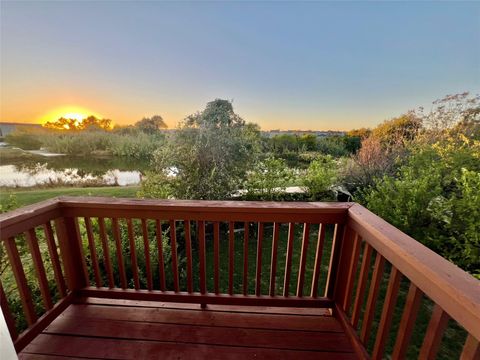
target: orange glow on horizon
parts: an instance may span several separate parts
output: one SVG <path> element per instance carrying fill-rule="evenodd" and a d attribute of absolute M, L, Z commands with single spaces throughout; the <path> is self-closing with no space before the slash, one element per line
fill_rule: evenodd
<path fill-rule="evenodd" d="M 57 108 L 49 112 L 40 118 L 38 122 L 43 125 L 47 122 L 53 122 L 57 120 L 62 117 L 64 118 L 76 120 L 79 123 L 89 116 L 94 116 L 97 118 L 101 119 L 102 116 L 94 112 L 84 108 L 77 106 L 65 106 L 63 107 Z"/>

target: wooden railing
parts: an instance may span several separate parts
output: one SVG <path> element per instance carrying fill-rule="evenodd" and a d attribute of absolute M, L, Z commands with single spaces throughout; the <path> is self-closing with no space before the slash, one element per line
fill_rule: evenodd
<path fill-rule="evenodd" d="M 0 283 L 1 306 L 17 352 L 24 347 L 77 297 L 91 297 L 199 303 L 203 306 L 207 304 L 320 307 L 330 308 L 339 319 L 361 358 L 383 358 L 386 342 L 392 337 L 391 328 L 394 311 L 403 286 L 409 286 L 392 355 L 394 359 L 404 359 L 422 297 L 428 297 L 435 304 L 420 352 L 420 358 L 434 358 L 449 318 L 453 319 L 468 332 L 461 359 L 473 359 L 480 354 L 480 286 L 478 281 L 359 205 L 350 203 L 282 203 L 260 202 L 160 201 L 94 198 L 59 198 L 0 215 L 1 238 L 15 282 L 28 327 L 18 336 L 19 316 L 13 313 Z M 30 259 L 35 279 L 25 273 L 25 259 Z M 389 275 L 385 296 L 379 296 L 388 271 Z M 382 307 L 380 319 L 374 320 L 378 307 Z M 32 295 L 42 300 L 40 305 L 33 301 Z M 28 249 L 27 254 L 20 254 L 18 249 Z"/>

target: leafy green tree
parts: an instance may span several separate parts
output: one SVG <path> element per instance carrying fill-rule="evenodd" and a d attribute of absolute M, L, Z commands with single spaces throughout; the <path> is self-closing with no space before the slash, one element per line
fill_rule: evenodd
<path fill-rule="evenodd" d="M 295 174 L 293 170 L 287 166 L 286 162 L 282 159 L 271 157 L 269 157 L 264 160 L 257 163 L 252 171 L 248 173 L 247 179 L 245 183 L 245 188 L 247 192 L 246 198 L 252 200 L 277 200 L 281 199 L 286 187 L 292 185 L 295 180 Z"/>
<path fill-rule="evenodd" d="M 159 115 L 155 115 L 150 118 L 144 118 L 140 121 L 136 122 L 134 126 L 141 131 L 148 134 L 153 134 L 158 133 L 161 129 L 165 129 L 169 127 L 167 125 L 164 121 L 163 118 Z"/>
<path fill-rule="evenodd" d="M 311 162 L 303 179 L 303 183 L 307 190 L 312 200 L 333 200 L 333 193 L 331 190 L 332 186 L 336 183 L 338 177 L 337 173 L 338 169 L 338 165 L 331 155 L 325 155 L 327 156 L 322 156 Z"/>
<path fill-rule="evenodd" d="M 170 184 L 171 196 L 178 199 L 226 199 L 241 186 L 247 171 L 253 164 L 259 151 L 260 141 L 260 135 L 258 125 L 248 124 L 238 115 L 234 112 L 232 103 L 226 100 L 217 99 L 208 103 L 204 111 L 189 116 L 180 124 L 178 129 L 168 137 L 165 145 L 154 153 L 153 167 L 155 172 L 164 176 Z M 143 185 L 144 195 L 149 195 L 148 189 Z M 166 176 L 170 173 L 175 176 Z"/>

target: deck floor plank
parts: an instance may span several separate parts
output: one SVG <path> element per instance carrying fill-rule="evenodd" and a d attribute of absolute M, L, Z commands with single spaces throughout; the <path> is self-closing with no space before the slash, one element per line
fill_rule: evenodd
<path fill-rule="evenodd" d="M 232 309 L 226 306 L 215 310 L 209 307 L 205 310 L 185 307 L 176 308 L 171 304 L 167 307 L 141 306 L 135 301 L 127 305 L 122 301 L 110 300 L 104 304 L 95 301 L 71 305 L 22 351 L 20 359 L 72 358 L 113 359 L 246 359 L 354 359 L 355 355 L 349 341 L 336 319 L 326 315 L 310 315 L 306 313 L 294 315 L 294 310 L 284 313 L 263 313 L 254 308 Z"/>

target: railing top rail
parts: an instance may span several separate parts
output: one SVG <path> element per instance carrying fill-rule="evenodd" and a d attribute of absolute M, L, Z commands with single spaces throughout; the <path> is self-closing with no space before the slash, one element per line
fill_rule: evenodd
<path fill-rule="evenodd" d="M 387 222 L 360 205 L 355 204 L 349 208 L 347 225 L 352 227 L 361 237 L 371 245 L 385 258 L 453 318 L 475 337 L 480 340 L 480 282 L 472 276 Z"/>
<path fill-rule="evenodd" d="M 341 213 L 346 212 L 353 203 L 323 202 L 284 202 L 262 201 L 220 201 L 198 200 L 162 200 L 123 198 L 89 197 L 67 197 L 56 198 L 61 207 L 68 207 L 87 208 L 93 206 L 97 208 L 132 209 L 143 208 L 141 209 L 164 210 L 183 210 L 207 212 L 227 211 L 240 212 L 257 212 L 286 213 L 295 210 L 299 210 L 303 212 L 322 213 Z"/>

